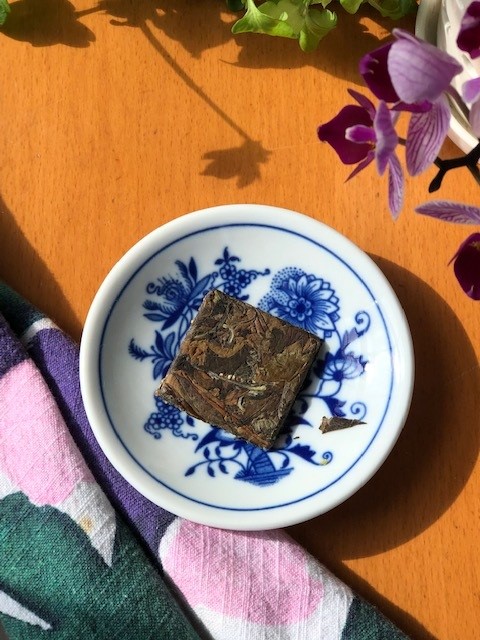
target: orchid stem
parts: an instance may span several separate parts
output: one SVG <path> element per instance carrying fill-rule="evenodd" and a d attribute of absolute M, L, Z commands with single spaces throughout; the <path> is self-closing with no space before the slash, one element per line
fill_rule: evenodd
<path fill-rule="evenodd" d="M 430 184 L 428 189 L 429 193 L 433 193 L 439 189 L 446 174 L 449 170 L 465 166 L 469 170 L 479 185 L 480 185 L 480 171 L 478 167 L 478 163 L 480 159 L 480 141 L 467 155 L 447 160 L 443 160 L 437 157 L 434 163 L 439 169 L 437 174 Z"/>

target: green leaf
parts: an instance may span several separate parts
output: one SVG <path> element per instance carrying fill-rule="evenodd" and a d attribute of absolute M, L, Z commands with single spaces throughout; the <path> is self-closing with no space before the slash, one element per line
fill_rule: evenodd
<path fill-rule="evenodd" d="M 306 16 L 305 25 L 299 36 L 299 43 L 302 50 L 306 52 L 315 50 L 320 40 L 328 34 L 337 25 L 337 18 L 336 14 L 328 10 L 321 10 L 311 9 Z"/>
<path fill-rule="evenodd" d="M 7 1 L 8 0 L 0 0 L 0 25 L 4 24 L 10 11 L 10 7 Z"/>
<path fill-rule="evenodd" d="M 268 0 L 257 7 L 254 0 L 247 0 L 247 10 L 245 16 L 235 23 L 232 29 L 233 33 L 247 32 L 253 32 L 298 39 L 302 51 L 311 51 L 315 49 L 322 38 L 336 26 L 337 18 L 333 12 L 326 10 L 310 9 L 310 3 L 326 5 L 331 0 L 278 0 Z"/>
<path fill-rule="evenodd" d="M 303 27 L 305 19 L 305 15 L 308 10 L 308 4 L 299 0 L 269 0 L 259 6 L 259 10 L 275 19 L 285 22 L 292 29 L 293 37 L 297 37 Z"/>
<path fill-rule="evenodd" d="M 355 14 L 358 10 L 361 5 L 366 1 L 364 0 L 340 0 L 340 3 L 345 10 L 349 13 L 351 14 Z"/>
<path fill-rule="evenodd" d="M 395 20 L 403 17 L 416 10 L 417 6 L 415 0 L 368 0 L 368 3 L 373 7 L 378 10 L 383 17 L 387 17 Z"/>
<path fill-rule="evenodd" d="M 233 25 L 232 30 L 233 34 L 248 32 L 252 32 L 285 37 L 292 38 L 296 37 L 291 28 L 284 20 L 272 17 L 261 10 L 266 5 L 275 4 L 268 2 L 264 3 L 260 8 L 256 6 L 254 0 L 247 0 L 247 10 L 244 16 Z M 267 5 L 267 10 L 270 8 Z"/>

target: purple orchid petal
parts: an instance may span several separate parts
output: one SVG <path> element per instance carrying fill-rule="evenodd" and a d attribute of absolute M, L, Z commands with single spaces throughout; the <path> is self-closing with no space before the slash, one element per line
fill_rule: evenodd
<path fill-rule="evenodd" d="M 460 224 L 480 224 L 480 208 L 447 200 L 443 201 L 439 200 L 427 202 L 419 206 L 414 210 L 418 213 L 444 221 Z"/>
<path fill-rule="evenodd" d="M 334 118 L 325 124 L 319 126 L 317 131 L 319 139 L 330 144 L 344 164 L 354 164 L 363 160 L 367 155 L 371 149 L 371 144 L 360 144 L 346 140 L 345 133 L 347 129 L 356 125 L 372 126 L 373 122 L 366 110 L 360 106 L 354 105 L 348 105 L 341 110 Z"/>
<path fill-rule="evenodd" d="M 432 104 L 429 100 L 426 100 L 416 103 L 409 104 L 401 101 L 392 106 L 392 110 L 402 112 L 422 113 L 428 111 L 432 108 Z"/>
<path fill-rule="evenodd" d="M 387 62 L 388 56 L 392 43 L 389 43 L 367 54 L 361 58 L 359 65 L 359 71 L 368 87 L 376 97 L 387 102 L 397 103 L 399 98 L 393 86 L 388 70 Z"/>
<path fill-rule="evenodd" d="M 468 53 L 472 59 L 480 57 L 480 0 L 474 0 L 467 8 L 462 20 L 457 40 L 457 45 L 459 49 Z"/>
<path fill-rule="evenodd" d="M 409 124 L 406 142 L 406 157 L 407 169 L 410 175 L 415 176 L 421 173 L 434 162 L 447 135 L 449 129 L 450 113 L 448 102 L 444 95 L 439 100 L 432 105 L 432 109 L 426 113 L 412 114 Z"/>
<path fill-rule="evenodd" d="M 377 140 L 376 149 L 376 160 L 378 173 L 382 175 L 387 167 L 389 160 L 395 149 L 398 143 L 398 137 L 393 126 L 391 113 L 384 101 L 381 101 L 378 106 L 376 115 L 374 121 L 374 128 Z"/>
<path fill-rule="evenodd" d="M 367 97 L 353 89 L 348 88 L 347 92 L 358 102 L 358 104 L 365 109 L 373 121 L 375 114 L 375 108 L 373 104 Z"/>
<path fill-rule="evenodd" d="M 357 166 L 350 174 L 347 178 L 346 181 L 350 180 L 368 166 L 373 161 L 375 157 L 375 153 L 373 149 L 371 149 L 367 155 Z"/>
<path fill-rule="evenodd" d="M 374 129 L 371 127 L 367 127 L 364 125 L 356 125 L 346 129 L 345 134 L 346 139 L 352 142 L 364 144 L 366 143 L 375 144 L 376 142 L 376 135 Z"/>
<path fill-rule="evenodd" d="M 462 96 L 466 102 L 470 103 L 476 101 L 480 96 L 480 76 L 469 80 L 464 83 L 462 89 Z"/>
<path fill-rule="evenodd" d="M 457 279 L 464 292 L 471 298 L 475 300 L 480 300 L 480 233 L 474 233 L 467 238 L 460 246 L 456 254 L 452 259 L 454 263 L 454 272 Z"/>
<path fill-rule="evenodd" d="M 404 189 L 404 179 L 402 167 L 398 157 L 394 154 L 392 154 L 389 159 L 388 192 L 389 209 L 390 209 L 392 216 L 396 221 L 403 205 Z"/>
<path fill-rule="evenodd" d="M 388 69 L 392 83 L 401 101 L 411 104 L 426 101 L 435 102 L 449 86 L 453 77 L 462 71 L 462 67 L 453 57 L 434 46 L 418 39 L 409 33 L 399 29 L 394 29 L 393 32 L 397 39 L 392 45 L 388 57 Z"/>

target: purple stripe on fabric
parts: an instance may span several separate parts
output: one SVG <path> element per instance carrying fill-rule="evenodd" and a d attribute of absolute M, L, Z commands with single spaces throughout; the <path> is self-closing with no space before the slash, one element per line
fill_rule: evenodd
<path fill-rule="evenodd" d="M 159 542 L 166 528 L 173 520 L 175 516 L 155 505 L 135 490 L 116 470 L 108 460 L 94 437 L 85 412 L 80 391 L 79 374 L 79 350 L 76 344 L 59 329 L 50 328 L 39 331 L 29 346 L 29 353 L 44 377 L 75 441 L 97 481 L 118 513 L 122 516 L 133 530 L 141 539 L 155 562 L 159 565 L 158 552 Z"/>
<path fill-rule="evenodd" d="M 23 346 L 16 337 L 9 326 L 4 317 L 0 313 L 0 377 L 2 376 L 14 366 L 27 359 L 28 355 Z"/>

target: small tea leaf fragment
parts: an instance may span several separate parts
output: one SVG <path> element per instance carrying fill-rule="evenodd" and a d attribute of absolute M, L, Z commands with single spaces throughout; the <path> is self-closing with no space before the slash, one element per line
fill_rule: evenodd
<path fill-rule="evenodd" d="M 350 419 L 342 417 L 333 416 L 328 418 L 324 416 L 319 427 L 323 434 L 324 433 L 349 428 L 366 423 L 360 420 L 356 419 Z"/>

